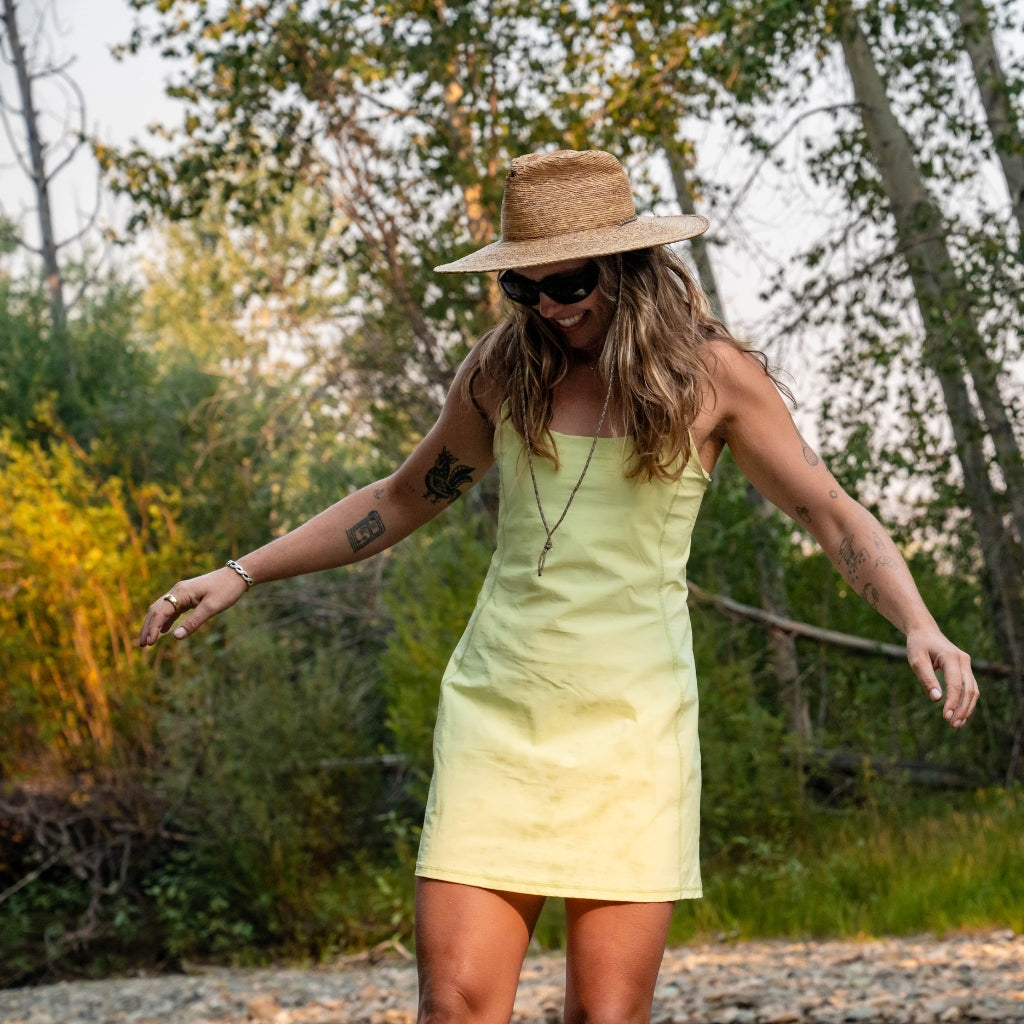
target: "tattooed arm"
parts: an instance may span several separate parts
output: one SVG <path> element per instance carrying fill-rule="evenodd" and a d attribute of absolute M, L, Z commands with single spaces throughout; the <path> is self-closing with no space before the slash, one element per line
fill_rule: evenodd
<path fill-rule="evenodd" d="M 710 433 L 728 445 L 741 470 L 763 495 L 811 532 L 838 570 L 858 593 L 906 635 L 909 662 L 928 696 L 936 702 L 943 696 L 936 670 L 942 671 L 947 692 L 942 710 L 947 721 L 957 729 L 967 721 L 978 699 L 978 688 L 971 671 L 969 657 L 942 634 L 923 601 L 901 553 L 877 519 L 842 489 L 819 457 L 801 437 L 777 389 L 754 358 L 729 346 L 718 346 L 714 376 L 714 395 L 702 417 L 710 426 Z"/>
<path fill-rule="evenodd" d="M 262 583 L 350 564 L 381 552 L 401 540 L 445 509 L 486 473 L 492 463 L 493 426 L 463 395 L 460 369 L 438 421 L 397 472 L 353 493 L 285 535 L 237 560 L 254 581 Z M 249 586 L 234 569 L 227 567 L 174 585 L 171 592 L 176 604 L 161 597 L 150 606 L 139 639 L 139 647 L 149 646 L 172 627 L 179 616 L 188 613 L 173 632 L 178 639 L 190 635 L 206 621 L 235 603 Z"/>

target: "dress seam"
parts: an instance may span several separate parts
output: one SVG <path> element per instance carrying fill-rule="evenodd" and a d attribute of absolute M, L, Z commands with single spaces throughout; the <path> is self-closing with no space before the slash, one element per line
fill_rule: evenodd
<path fill-rule="evenodd" d="M 665 593 L 667 582 L 667 576 L 665 562 L 665 536 L 680 490 L 677 485 L 666 508 L 662 523 L 658 546 L 659 564 L 659 585 L 658 596 L 662 627 L 668 647 L 671 653 L 673 679 L 678 683 L 680 669 L 677 646 L 671 633 L 668 611 L 665 602 Z M 676 860 L 680 874 L 680 884 L 684 855 L 684 829 L 682 800 L 678 798 L 675 802 L 676 808 L 677 826 L 676 830 L 678 847 Z M 678 780 L 682 775 L 683 753 L 679 733 L 678 710 L 673 725 L 673 734 L 676 756 L 675 776 Z"/>

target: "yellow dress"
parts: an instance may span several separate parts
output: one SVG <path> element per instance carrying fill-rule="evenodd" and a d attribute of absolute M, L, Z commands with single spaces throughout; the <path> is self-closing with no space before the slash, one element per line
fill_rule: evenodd
<path fill-rule="evenodd" d="M 417 865 L 417 875 L 521 893 L 629 901 L 659 901 L 701 896 L 698 850 L 700 771 L 697 725 L 698 704 L 685 577 L 692 528 L 709 478 L 694 452 L 678 482 L 632 483 L 622 473 L 630 442 L 621 438 L 600 438 L 581 487 L 555 536 L 541 577 L 536 565 L 545 541 L 521 436 L 506 420 L 495 433 L 494 449 L 500 476 L 500 506 L 496 550 L 472 616 L 443 676 L 434 744 L 434 765 Z M 534 459 L 537 484 L 549 524 L 557 520 L 586 460 L 593 438 L 555 434 L 561 469 L 546 459 Z"/>

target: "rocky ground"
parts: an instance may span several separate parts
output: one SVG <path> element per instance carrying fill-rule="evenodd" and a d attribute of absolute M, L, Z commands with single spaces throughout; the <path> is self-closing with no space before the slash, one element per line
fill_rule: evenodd
<path fill-rule="evenodd" d="M 931 938 L 789 943 L 765 942 L 689 946 L 667 951 L 654 1004 L 653 1024 L 943 1024 L 963 1021 L 990 1024 L 1024 1024 L 1024 937 L 1009 931 L 936 940 Z M 355 958 L 317 969 L 196 969 L 189 974 L 117 979 L 0 991 L 0 1024 L 276 1024 L 411 1024 L 415 1015 L 415 970 L 399 949 L 375 963 Z M 559 955 L 532 955 L 525 964 L 513 1024 L 555 1024 L 560 1018 L 564 962 Z"/>

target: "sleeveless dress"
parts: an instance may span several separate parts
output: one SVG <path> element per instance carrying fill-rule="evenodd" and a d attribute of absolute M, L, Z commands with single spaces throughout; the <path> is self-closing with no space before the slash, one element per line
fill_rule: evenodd
<path fill-rule="evenodd" d="M 555 536 L 541 577 L 536 566 L 545 541 L 522 438 L 507 420 L 495 432 L 494 450 L 501 477 L 497 545 L 473 614 L 443 676 L 434 743 L 434 763 L 416 871 L 421 876 L 522 893 L 626 901 L 663 901 L 701 896 L 698 850 L 700 771 L 697 725 L 698 704 L 685 577 L 692 528 L 709 478 L 693 451 L 679 481 L 632 482 L 622 472 L 632 443 L 626 438 L 600 438 L 582 485 Z M 534 459 L 537 485 L 549 524 L 557 520 L 586 460 L 593 438 L 554 433 L 562 468 L 545 459 Z"/>

